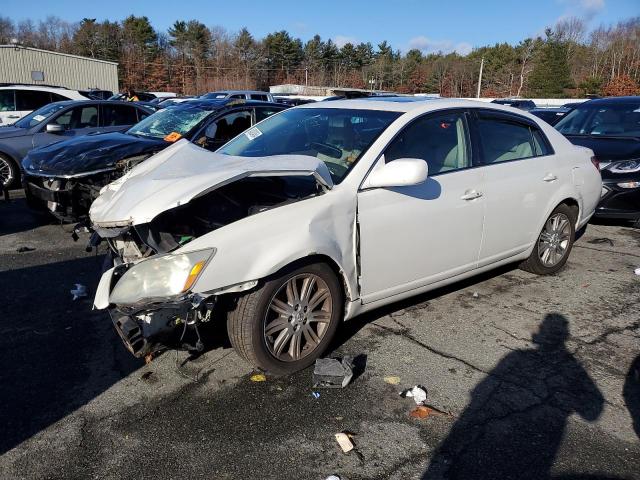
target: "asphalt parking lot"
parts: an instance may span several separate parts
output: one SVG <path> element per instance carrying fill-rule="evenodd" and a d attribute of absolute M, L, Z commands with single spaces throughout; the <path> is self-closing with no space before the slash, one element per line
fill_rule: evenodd
<path fill-rule="evenodd" d="M 264 382 L 251 382 L 252 369 L 237 357 L 220 331 L 214 327 L 206 354 L 189 361 L 185 352 L 162 354 L 148 365 L 130 356 L 116 336 L 105 313 L 90 309 L 103 258 L 85 250 L 86 237 L 74 244 L 67 227 L 48 223 L 31 216 L 20 197 L 9 203 L 0 200 L 0 279 L 3 313 L 0 323 L 0 478 L 97 478 L 322 479 L 333 473 L 344 479 L 540 478 L 640 479 L 640 379 L 629 375 L 632 363 L 640 364 L 640 277 L 633 274 L 640 265 L 640 230 L 617 226 L 591 225 L 575 245 L 567 266 L 559 275 L 540 278 L 511 267 L 377 311 L 344 324 L 331 355 L 366 355 L 365 371 L 343 390 L 321 390 L 319 399 L 312 395 L 310 369 L 288 378 L 269 378 Z M 423 420 L 409 417 L 414 401 L 399 397 L 398 392 L 417 383 L 428 389 L 427 403 L 439 411 Z M 358 451 L 343 455 L 334 439 L 335 432 L 350 431 Z M 70 292 L 76 282 L 87 286 L 90 297 L 73 301 Z"/>

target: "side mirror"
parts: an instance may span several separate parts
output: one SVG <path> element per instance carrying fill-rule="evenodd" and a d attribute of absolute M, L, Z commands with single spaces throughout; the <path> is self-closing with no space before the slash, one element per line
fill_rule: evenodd
<path fill-rule="evenodd" d="M 205 137 L 209 140 L 214 140 L 217 132 L 217 124 L 214 122 L 205 129 Z"/>
<path fill-rule="evenodd" d="M 373 170 L 369 175 L 362 186 L 363 189 L 408 186 L 423 184 L 427 179 L 428 175 L 428 166 L 425 160 L 413 158 L 401 158 L 384 164 Z"/>
<path fill-rule="evenodd" d="M 46 128 L 46 132 L 49 133 L 54 134 L 58 134 L 64 132 L 64 128 L 62 125 L 56 124 L 47 124 Z"/>

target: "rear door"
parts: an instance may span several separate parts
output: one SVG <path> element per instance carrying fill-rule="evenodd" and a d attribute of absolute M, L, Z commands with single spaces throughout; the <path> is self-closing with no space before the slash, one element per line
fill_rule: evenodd
<path fill-rule="evenodd" d="M 63 131 L 59 133 L 48 133 L 46 130 L 46 125 L 43 125 L 40 132 L 34 135 L 33 140 L 34 148 L 58 142 L 73 137 L 85 135 L 99 129 L 99 104 L 93 104 L 89 105 L 82 105 L 68 109 L 58 114 L 46 123 L 51 124 L 59 125 L 63 127 Z"/>
<path fill-rule="evenodd" d="M 476 110 L 474 117 L 474 128 L 482 164 L 481 170 L 484 178 L 485 214 L 484 236 L 478 266 L 490 264 L 525 251 L 537 237 L 539 228 L 547 209 L 549 199 L 557 187 L 561 172 L 548 140 L 534 122 L 526 117 L 489 110 Z"/>
<path fill-rule="evenodd" d="M 37 109 L 52 102 L 51 92 L 32 90 L 24 90 L 16 89 L 16 113 L 21 117 Z"/>

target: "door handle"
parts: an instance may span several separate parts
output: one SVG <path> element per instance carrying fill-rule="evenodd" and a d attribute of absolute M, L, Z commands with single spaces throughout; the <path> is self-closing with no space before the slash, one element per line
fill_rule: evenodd
<path fill-rule="evenodd" d="M 482 197 L 482 193 L 475 190 L 467 190 L 464 195 L 461 196 L 461 199 L 466 201 L 473 200 L 477 198 Z"/>
<path fill-rule="evenodd" d="M 547 173 L 543 179 L 546 182 L 552 182 L 556 180 L 557 180 L 557 176 L 551 173 Z"/>

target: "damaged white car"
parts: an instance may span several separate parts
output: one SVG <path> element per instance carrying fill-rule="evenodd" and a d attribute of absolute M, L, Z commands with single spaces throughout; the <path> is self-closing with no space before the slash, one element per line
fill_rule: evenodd
<path fill-rule="evenodd" d="M 138 357 L 176 342 L 183 345 L 191 334 L 193 348 L 203 348 L 198 329 L 204 323 L 226 321 L 229 338 L 239 354 L 257 367 L 280 374 L 304 368 L 325 351 L 341 321 L 375 308 L 511 262 L 520 262 L 523 269 L 540 274 L 556 273 L 566 262 L 577 231 L 587 223 L 598 202 L 602 183 L 590 150 L 572 145 L 549 125 L 526 113 L 503 106 L 459 100 L 411 100 L 395 98 L 325 102 L 302 106 L 271 116 L 213 153 L 182 140 L 131 170 L 126 176 L 105 187 L 89 211 L 93 228 L 111 247 L 113 266 L 102 275 L 94 305 L 110 312 L 114 324 L 129 350 Z"/>

